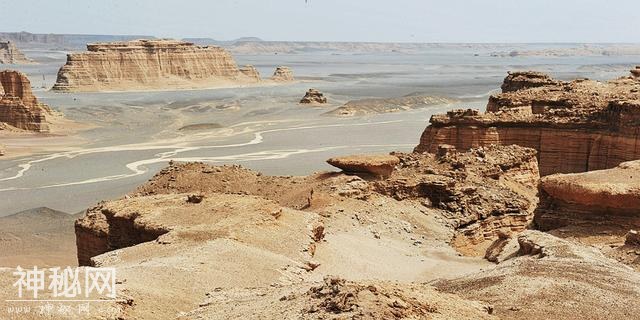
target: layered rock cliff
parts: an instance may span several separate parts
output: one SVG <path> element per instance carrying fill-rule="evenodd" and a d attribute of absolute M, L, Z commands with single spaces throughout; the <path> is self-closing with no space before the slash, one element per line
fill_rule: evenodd
<path fill-rule="evenodd" d="M 7 41 L 0 41 L 0 64 L 30 64 L 35 62 L 28 58 L 17 48 L 13 42 Z"/>
<path fill-rule="evenodd" d="M 415 152 L 435 152 L 439 144 L 450 144 L 462 149 L 493 144 L 507 145 L 516 144 L 537 149 L 541 174 L 581 172 L 614 167 L 622 162 L 640 158 L 640 81 L 634 75 L 604 82 L 580 79 L 568 82 L 554 80 L 540 73 L 521 72 L 509 74 L 502 85 L 503 93 L 490 97 L 486 113 L 482 114 L 474 110 L 455 110 L 443 115 L 435 115 L 430 120 L 430 124 L 422 134 L 419 145 L 415 148 Z"/>
<path fill-rule="evenodd" d="M 30 83 L 27 76 L 17 71 L 4 70 L 0 74 L 0 82 L 2 89 L 0 92 L 0 123 L 4 123 L 16 128 L 21 129 L 40 132 L 48 132 L 49 130 L 46 120 L 46 115 L 51 113 L 51 109 L 46 105 L 38 102 L 37 98 L 33 95 Z"/>
<path fill-rule="evenodd" d="M 247 65 L 240 70 L 230 53 L 221 48 L 212 46 L 200 47 L 188 42 L 169 40 L 137 40 L 125 42 L 87 44 L 87 52 L 69 54 L 65 65 L 59 70 L 57 80 L 52 90 L 57 91 L 104 91 L 113 90 L 118 91 L 160 89 L 204 88 L 255 83 L 260 80 L 256 69 Z"/>

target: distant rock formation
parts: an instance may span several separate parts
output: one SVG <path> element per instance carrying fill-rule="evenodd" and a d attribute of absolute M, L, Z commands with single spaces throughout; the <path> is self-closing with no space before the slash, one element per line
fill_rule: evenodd
<path fill-rule="evenodd" d="M 503 93 L 490 97 L 485 115 L 473 110 L 450 111 L 445 115 L 431 116 L 430 124 L 423 133 L 419 145 L 415 148 L 416 152 L 435 152 L 440 144 L 449 144 L 461 149 L 494 144 L 508 145 L 516 144 L 537 149 L 541 174 L 581 172 L 614 167 L 620 163 L 640 158 L 640 81 L 632 76 L 624 77 L 604 83 L 581 79 L 568 82 L 553 80 L 539 73 L 510 73 L 503 85 Z"/>
<path fill-rule="evenodd" d="M 273 76 L 270 78 L 274 81 L 281 82 L 287 82 L 294 81 L 293 73 L 291 69 L 288 67 L 284 66 L 280 66 L 275 69 Z"/>
<path fill-rule="evenodd" d="M 2 89 L 0 92 L 0 122 L 5 123 L 13 127 L 21 129 L 39 132 L 48 132 L 49 130 L 46 120 L 46 115 L 51 113 L 51 109 L 46 105 L 38 102 L 37 98 L 32 94 L 30 82 L 27 77 L 21 72 L 8 70 L 0 72 L 0 82 Z"/>
<path fill-rule="evenodd" d="M 530 71 L 524 71 L 522 72 L 509 72 L 503 83 L 501 87 L 502 92 L 512 92 L 520 90 L 544 86 L 555 85 L 561 84 L 558 81 L 554 80 L 548 75 L 544 73 L 540 72 Z"/>
<path fill-rule="evenodd" d="M 305 96 L 301 99 L 300 103 L 303 104 L 325 104 L 327 103 L 327 99 L 322 92 L 321 92 L 316 89 L 311 88 L 306 92 Z"/>
<path fill-rule="evenodd" d="M 13 42 L 9 41 L 0 41 L 0 64 L 30 64 L 35 62 L 28 58 L 17 48 Z"/>
<path fill-rule="evenodd" d="M 537 226 L 543 230 L 548 230 L 570 225 L 614 224 L 629 229 L 640 229 L 640 161 L 624 162 L 615 168 L 574 174 L 560 174 L 548 176 L 541 180 L 540 189 L 540 205 L 536 211 L 535 220 Z"/>
<path fill-rule="evenodd" d="M 449 104 L 455 102 L 455 100 L 449 98 L 433 96 L 414 96 L 410 96 L 391 98 L 373 98 L 357 100 L 353 100 L 348 102 L 342 106 L 328 112 L 326 114 L 337 116 L 360 116 L 372 114 L 390 113 L 416 109 L 439 105 Z"/>
<path fill-rule="evenodd" d="M 59 70 L 56 83 L 52 90 L 57 91 L 116 91 L 139 90 L 205 88 L 248 84 L 259 82 L 259 76 L 255 68 L 245 67 L 241 70 L 228 52 L 220 47 L 200 47 L 188 42 L 172 40 L 138 40 L 125 42 L 87 44 L 87 52 L 69 54 L 65 65 Z"/>
<path fill-rule="evenodd" d="M 246 65 L 238 69 L 240 72 L 251 79 L 252 79 L 256 82 L 260 82 L 261 81 L 261 77 L 257 69 L 252 65 Z"/>
<path fill-rule="evenodd" d="M 640 78 L 640 66 L 636 66 L 634 69 L 630 70 L 631 73 L 633 77 Z"/>

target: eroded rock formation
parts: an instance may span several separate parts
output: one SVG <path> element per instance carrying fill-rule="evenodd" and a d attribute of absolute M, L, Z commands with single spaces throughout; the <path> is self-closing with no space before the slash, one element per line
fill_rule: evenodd
<path fill-rule="evenodd" d="M 37 98 L 33 95 L 30 83 L 26 75 L 17 71 L 4 70 L 0 74 L 0 83 L 2 86 L 0 93 L 0 123 L 4 123 L 16 128 L 21 129 L 40 132 L 45 132 L 49 131 L 48 125 L 46 121 L 46 115 L 51 113 L 51 109 L 44 104 L 38 102 Z"/>
<path fill-rule="evenodd" d="M 52 90 L 59 91 L 93 91 L 116 90 L 120 91 L 133 90 L 203 88 L 254 83 L 259 81 L 259 76 L 255 68 L 247 66 L 240 69 L 230 54 L 222 48 L 213 46 L 201 47 L 188 42 L 169 40 L 135 40 L 137 41 L 87 44 L 87 52 L 69 54 L 65 65 L 59 70 L 57 80 Z"/>
<path fill-rule="evenodd" d="M 7 41 L 0 41 L 0 64 L 30 64 L 35 62 L 28 58 L 17 48 L 13 42 Z"/>
<path fill-rule="evenodd" d="M 395 167 L 400 161 L 398 158 L 392 155 L 353 155 L 351 156 L 339 157 L 328 159 L 327 162 L 331 165 L 341 169 L 347 173 L 353 173 L 372 174 L 372 175 L 385 177 L 390 175 L 393 171 Z"/>
<path fill-rule="evenodd" d="M 254 80 L 255 82 L 259 82 L 261 81 L 261 77 L 258 70 L 252 65 L 246 65 L 244 66 L 239 68 L 239 71 L 243 74 L 249 78 Z"/>
<path fill-rule="evenodd" d="M 327 113 L 327 114 L 339 116 L 361 116 L 373 114 L 389 113 L 441 105 L 445 105 L 455 102 L 455 100 L 449 98 L 433 96 L 404 96 L 406 97 L 386 98 L 373 98 L 350 101 L 343 105 Z"/>
<path fill-rule="evenodd" d="M 640 161 L 624 162 L 615 168 L 575 174 L 560 174 L 548 176 L 542 179 L 540 186 L 540 205 L 536 211 L 535 220 L 537 226 L 543 230 L 549 230 L 571 225 L 571 226 L 582 225 L 590 228 L 596 225 L 615 225 L 623 227 L 625 232 L 630 229 L 640 229 Z"/>
<path fill-rule="evenodd" d="M 474 297 L 492 304 L 496 316 L 502 319 L 565 319 L 588 318 L 598 319 L 619 318 L 634 318 L 640 311 L 640 306 L 635 301 L 640 298 L 640 275 L 624 265 L 606 257 L 599 251 L 591 246 L 580 245 L 537 231 L 526 231 L 513 239 L 515 246 L 507 246 L 512 252 L 504 254 L 510 258 L 491 269 L 451 280 L 441 280 L 433 284 L 441 291 L 458 294 L 465 298 Z"/>
<path fill-rule="evenodd" d="M 78 257 L 81 265 L 116 267 L 127 300 L 133 301 L 122 310 L 128 317 L 144 317 L 152 309 L 155 315 L 173 315 L 180 311 L 196 316 L 213 317 L 219 314 L 248 316 L 243 309 L 229 310 L 214 297 L 205 298 L 207 292 L 217 291 L 216 297 L 232 296 L 239 291 L 245 292 L 247 310 L 258 310 L 275 295 L 280 306 L 294 311 L 290 318 L 310 317 L 328 312 L 348 316 L 360 311 L 365 303 L 372 318 L 390 315 L 422 318 L 455 310 L 476 318 L 490 318 L 491 306 L 451 295 L 444 300 L 426 285 L 411 291 L 394 291 L 393 302 L 378 295 L 387 292 L 388 285 L 377 281 L 348 283 L 335 278 L 405 280 L 429 280 L 439 274 L 462 275 L 477 267 L 447 247 L 450 242 L 469 253 L 482 255 L 486 247 L 498 238 L 497 234 L 509 234 L 525 229 L 532 216 L 533 200 L 525 189 L 535 190 L 538 174 L 533 150 L 513 146 L 482 148 L 463 153 L 452 150 L 439 156 L 420 154 L 397 154 L 382 157 L 398 165 L 389 176 L 354 175 L 333 172 L 301 177 L 266 176 L 239 166 L 212 167 L 201 163 L 172 164 L 124 199 L 101 203 L 76 222 Z M 331 288 L 316 283 L 330 274 Z M 442 256 L 451 269 L 443 269 L 437 257 Z M 358 299 L 358 306 L 350 302 L 349 294 Z M 424 301 L 434 301 L 428 307 Z"/>
<path fill-rule="evenodd" d="M 631 76 L 605 82 L 600 82 L 581 79 L 568 82 L 553 80 L 539 73 L 521 72 L 510 74 L 505 80 L 502 93 L 490 97 L 486 113 L 482 114 L 472 110 L 457 110 L 432 117 L 429 125 L 422 135 L 419 145 L 415 148 L 415 152 L 435 152 L 440 144 L 449 144 L 461 149 L 494 144 L 507 145 L 516 144 L 537 150 L 541 174 L 581 172 L 614 167 L 620 163 L 640 158 L 640 80 Z"/>
<path fill-rule="evenodd" d="M 321 92 L 316 89 L 310 88 L 305 94 L 305 95 L 300 101 L 301 104 L 323 104 L 327 103 L 327 99 L 322 92 Z"/>
<path fill-rule="evenodd" d="M 288 67 L 284 66 L 280 66 L 275 69 L 275 70 L 272 77 L 270 78 L 274 81 L 281 82 L 290 82 L 295 80 L 293 74 L 292 70 Z"/>

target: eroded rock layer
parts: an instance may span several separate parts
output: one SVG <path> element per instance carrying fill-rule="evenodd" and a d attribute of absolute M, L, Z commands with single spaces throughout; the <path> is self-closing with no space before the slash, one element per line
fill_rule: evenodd
<path fill-rule="evenodd" d="M 536 211 L 535 220 L 537 226 L 543 230 L 548 230 L 566 226 L 584 225 L 588 226 L 599 225 L 617 225 L 624 228 L 624 233 L 629 229 L 640 229 L 640 161 L 624 162 L 615 168 L 576 174 L 560 174 L 548 176 L 542 179 L 540 186 L 540 205 Z"/>
<path fill-rule="evenodd" d="M 165 89 L 203 88 L 259 82 L 259 76 L 255 68 L 247 66 L 240 69 L 230 54 L 220 47 L 200 47 L 188 42 L 169 40 L 138 40 L 125 42 L 87 44 L 87 52 L 69 54 L 65 65 L 59 70 L 57 80 L 52 90 L 59 91 L 89 91 Z"/>
<path fill-rule="evenodd" d="M 323 104 L 327 103 L 327 99 L 324 95 L 323 93 L 316 89 L 310 88 L 305 94 L 305 95 L 300 101 L 301 104 Z"/>
<path fill-rule="evenodd" d="M 456 279 L 437 281 L 434 285 L 442 292 L 454 293 L 466 298 L 475 297 L 492 304 L 496 316 L 502 319 L 574 319 L 578 318 L 601 319 L 615 319 L 634 318 L 640 311 L 640 306 L 635 301 L 640 298 L 640 275 L 626 266 L 606 257 L 597 249 L 568 241 L 537 231 L 526 231 L 511 240 L 514 245 L 508 245 L 503 253 L 508 258 L 493 268 Z"/>
<path fill-rule="evenodd" d="M 182 194 L 241 193 L 268 199 L 286 207 L 298 210 L 330 206 L 336 201 L 345 206 L 344 199 L 352 199 L 364 208 L 371 199 L 379 198 L 397 201 L 409 200 L 415 201 L 419 207 L 435 208 L 455 231 L 451 239 L 457 246 L 471 254 L 476 254 L 475 246 L 486 246 L 499 237 L 499 233 L 508 233 L 520 231 L 527 227 L 532 218 L 535 201 L 535 189 L 539 176 L 533 150 L 513 146 L 503 147 L 480 148 L 467 153 L 451 152 L 442 156 L 410 154 L 396 154 L 392 156 L 347 157 L 338 162 L 354 173 L 364 175 L 360 177 L 341 174 L 318 174 L 306 177 L 270 177 L 239 167 L 210 167 L 200 164 L 174 165 L 164 170 L 134 193 L 135 197 L 177 193 Z M 174 227 L 144 226 L 140 210 L 123 215 L 121 210 L 116 210 L 106 205 L 101 205 L 88 211 L 87 215 L 76 223 L 76 233 L 78 241 L 78 257 L 81 265 L 93 265 L 91 258 L 103 253 L 154 239 Z M 122 206 L 134 201 L 123 201 Z M 368 163 L 372 161 L 378 161 L 372 165 Z"/>
<path fill-rule="evenodd" d="M 34 63 L 33 60 L 27 58 L 15 45 L 15 44 L 9 41 L 0 41 L 0 64 L 27 64 Z"/>
<path fill-rule="evenodd" d="M 5 123 L 13 127 L 26 130 L 41 132 L 45 132 L 49 131 L 48 125 L 46 121 L 46 115 L 51 113 L 51 109 L 44 104 L 38 102 L 37 98 L 33 95 L 30 83 L 26 75 L 17 71 L 7 70 L 0 72 L 0 82 L 2 89 L 0 92 L 0 123 Z"/>
<path fill-rule="evenodd" d="M 275 69 L 274 74 L 273 74 L 271 79 L 274 81 L 281 82 L 287 82 L 294 81 L 294 78 L 292 70 L 288 67 L 284 66 L 280 66 Z"/>
<path fill-rule="evenodd" d="M 443 115 L 436 115 L 431 118 L 430 124 L 422 134 L 419 145 L 415 148 L 415 152 L 435 152 L 439 144 L 450 144 L 462 149 L 493 144 L 507 145 L 516 144 L 537 150 L 541 174 L 581 172 L 614 167 L 620 163 L 640 158 L 640 81 L 634 76 L 624 77 L 606 82 L 600 82 L 580 79 L 569 82 L 556 81 L 540 73 L 523 72 L 510 74 L 502 85 L 503 93 L 490 97 L 486 113 L 482 114 L 474 110 L 455 110 Z"/>

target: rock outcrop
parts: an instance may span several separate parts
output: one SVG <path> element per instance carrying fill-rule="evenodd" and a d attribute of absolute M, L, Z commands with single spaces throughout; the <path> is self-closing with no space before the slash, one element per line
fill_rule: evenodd
<path fill-rule="evenodd" d="M 279 82 L 290 82 L 295 80 L 293 74 L 292 70 L 288 67 L 284 66 L 280 66 L 275 69 L 275 70 L 272 77 L 270 78 L 274 81 Z"/>
<path fill-rule="evenodd" d="M 252 65 L 246 65 L 244 66 L 239 68 L 239 71 L 243 74 L 249 78 L 254 80 L 255 82 L 259 82 L 261 81 L 261 77 L 258 70 Z"/>
<path fill-rule="evenodd" d="M 443 115 L 435 115 L 430 120 L 430 124 L 423 133 L 419 145 L 415 148 L 415 152 L 435 152 L 440 144 L 449 144 L 461 149 L 494 144 L 507 145 L 516 144 L 537 150 L 541 174 L 582 172 L 614 167 L 622 162 L 640 158 L 640 81 L 631 76 L 605 82 L 600 82 L 580 79 L 569 82 L 555 81 L 540 73 L 510 73 L 503 85 L 503 93 L 490 97 L 485 114 L 472 110 L 455 110 Z"/>
<path fill-rule="evenodd" d="M 614 225 L 623 227 L 625 231 L 631 229 L 640 229 L 640 161 L 624 162 L 615 168 L 575 174 L 558 174 L 545 177 L 541 180 L 540 189 L 540 203 L 535 216 L 536 225 L 543 230 L 549 230 L 571 225 L 571 226 L 582 225 L 588 227 L 596 225 Z"/>
<path fill-rule="evenodd" d="M 51 113 L 51 109 L 44 104 L 38 102 L 37 98 L 33 95 L 30 83 L 26 75 L 17 71 L 4 70 L 0 74 L 0 83 L 2 87 L 2 91 L 0 91 L 0 123 L 4 123 L 16 128 L 26 130 L 40 132 L 48 132 L 49 130 L 46 120 L 46 115 Z"/>
<path fill-rule="evenodd" d="M 325 104 L 327 103 L 327 99 L 322 92 L 321 92 L 316 89 L 310 88 L 305 94 L 305 95 L 300 101 L 301 104 Z"/>
<path fill-rule="evenodd" d="M 531 71 L 526 71 L 524 72 L 509 72 L 503 83 L 501 87 L 502 92 L 510 92 L 517 91 L 525 89 L 533 88 L 545 86 L 556 86 L 560 84 L 560 82 L 554 80 L 548 75 L 544 73 Z"/>
<path fill-rule="evenodd" d="M 535 189 L 540 179 L 534 150 L 515 146 L 503 147 L 491 146 L 485 148 L 481 147 L 467 152 L 458 152 L 449 150 L 438 155 L 394 154 L 400 158 L 400 163 L 389 177 L 374 184 L 374 190 L 399 200 L 413 199 L 445 211 L 448 223 L 456 231 L 451 243 L 458 251 L 470 255 L 482 255 L 491 243 L 506 234 L 518 233 L 528 227 L 531 222 L 537 201 Z"/>
<path fill-rule="evenodd" d="M 640 66 L 636 66 L 634 69 L 630 70 L 631 73 L 633 77 L 639 78 L 640 76 Z"/>
<path fill-rule="evenodd" d="M 35 62 L 28 58 L 17 48 L 13 42 L 7 41 L 0 41 L 0 64 L 30 64 Z"/>
<path fill-rule="evenodd" d="M 511 257 L 493 268 L 456 279 L 438 281 L 433 284 L 442 292 L 458 294 L 466 298 L 474 297 L 492 304 L 494 311 L 494 315 L 502 319 L 574 319 L 578 318 L 601 319 L 615 319 L 634 318 L 640 311 L 640 306 L 636 302 L 640 297 L 640 274 L 620 263 L 606 257 L 595 248 L 577 244 L 537 231 L 526 231 L 513 239 L 516 250 L 507 255 Z"/>
<path fill-rule="evenodd" d="M 136 90 L 204 88 L 245 84 L 259 82 L 259 76 L 254 68 L 245 66 L 241 70 L 228 52 L 221 47 L 200 47 L 188 42 L 169 40 L 137 40 L 135 41 L 87 44 L 87 52 L 68 54 L 66 64 L 59 70 L 57 80 L 52 90 L 57 91 L 104 91 L 113 90 L 117 91 Z"/>
<path fill-rule="evenodd" d="M 346 173 L 363 174 L 368 174 L 385 177 L 390 175 L 393 171 L 395 167 L 400 161 L 398 158 L 392 155 L 352 155 L 350 156 L 339 157 L 328 159 L 326 163 L 341 169 Z"/>
<path fill-rule="evenodd" d="M 374 98 L 357 100 L 353 100 L 327 113 L 328 115 L 343 116 L 361 116 L 373 114 L 390 113 L 429 107 L 449 104 L 456 101 L 449 98 L 433 96 L 417 96 L 413 95 L 409 96 L 392 98 Z"/>
<path fill-rule="evenodd" d="M 302 319 L 306 320 L 317 319 L 463 319 L 498 319 L 490 314 L 492 308 L 489 304 L 476 301 L 461 299 L 454 295 L 439 293 L 430 286 L 422 284 L 402 284 L 369 280 L 365 281 L 349 281 L 334 277 L 326 277 L 321 283 L 279 288 L 272 291 L 257 288 L 242 290 L 220 290 L 209 294 L 201 307 L 177 319 L 214 319 L 222 315 L 226 318 L 246 318 L 246 310 L 253 310 L 252 317 L 263 319 L 285 319 L 289 320 Z M 243 299 L 232 304 L 227 302 L 240 294 L 244 295 Z"/>
<path fill-rule="evenodd" d="M 453 242 L 472 254 L 471 246 L 486 246 L 497 239 L 497 234 L 517 232 L 525 228 L 531 218 L 532 199 L 522 190 L 534 188 L 538 178 L 534 150 L 513 146 L 482 148 L 464 153 L 451 151 L 440 156 L 420 154 L 397 154 L 383 157 L 398 165 L 388 177 L 348 175 L 336 172 L 319 173 L 304 177 L 267 176 L 238 166 L 213 167 L 200 163 L 172 164 L 124 199 L 100 203 L 76 222 L 78 257 L 81 265 L 117 268 L 121 292 L 130 303 L 121 311 L 128 317 L 143 318 L 151 312 L 157 317 L 179 314 L 216 318 L 220 314 L 249 317 L 262 308 L 264 317 L 271 317 L 273 308 L 260 307 L 275 301 L 288 311 L 283 318 L 306 318 L 329 313 L 347 316 L 365 311 L 365 318 L 429 317 L 434 314 L 465 314 L 472 318 L 490 318 L 491 306 L 451 295 L 444 300 L 427 285 L 410 285 L 399 291 L 380 280 L 365 282 L 356 279 L 399 280 L 420 283 L 442 276 L 460 276 L 488 265 L 479 258 L 460 257 L 447 243 Z M 242 307 L 229 310 L 217 297 L 232 297 L 243 294 Z M 387 287 L 394 289 L 391 301 L 386 297 Z M 328 276 L 331 286 L 317 282 Z M 358 280 L 345 283 L 336 277 Z M 474 253 L 485 253 L 482 247 Z M 350 302 L 357 297 L 358 305 Z"/>

